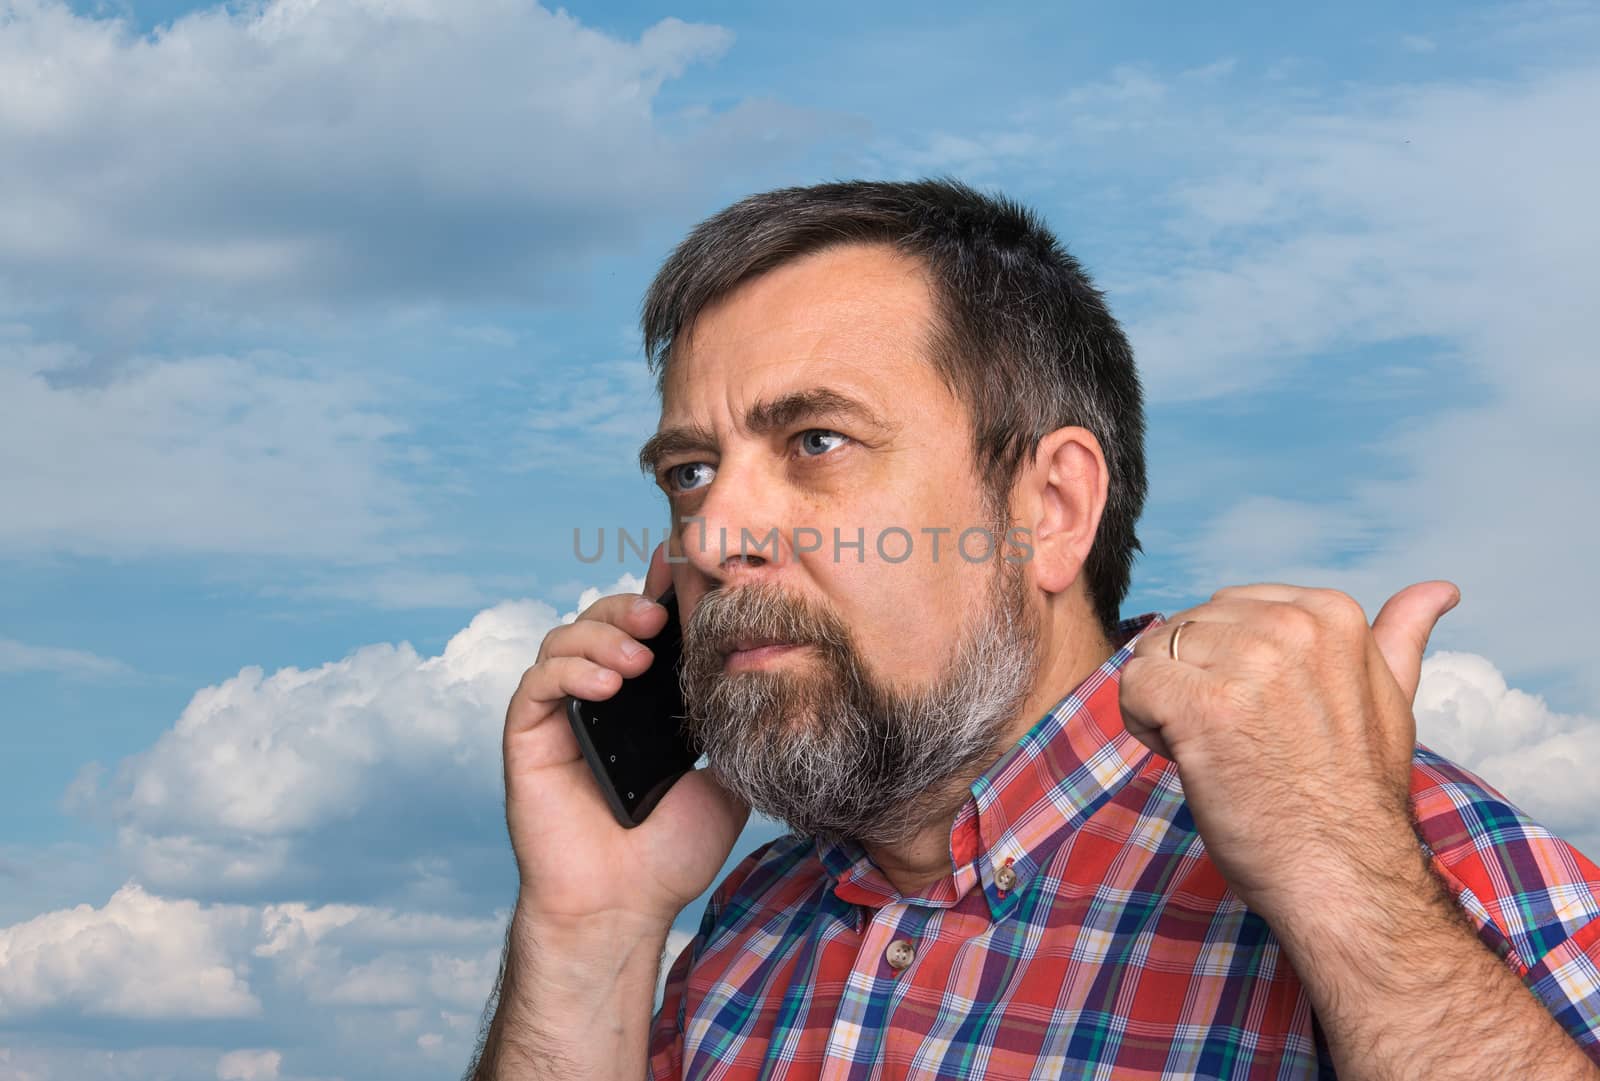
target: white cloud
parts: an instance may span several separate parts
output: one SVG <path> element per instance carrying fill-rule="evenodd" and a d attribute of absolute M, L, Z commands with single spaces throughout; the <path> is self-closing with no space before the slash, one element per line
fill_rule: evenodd
<path fill-rule="evenodd" d="M 1425 658 L 1415 706 L 1420 740 L 1437 751 L 1475 772 L 1529 815 L 1576 846 L 1592 859 L 1600 860 L 1600 787 L 1595 784 L 1597 751 L 1600 747 L 1600 717 L 1561 713 L 1551 709 L 1543 698 L 1511 687 L 1494 663 L 1475 654 L 1441 651 Z"/>
<path fill-rule="evenodd" d="M 25 672 L 34 671 L 57 672 L 65 675 L 92 678 L 122 677 L 134 674 L 133 669 L 123 662 L 84 651 L 61 647 L 31 645 L 14 639 L 0 637 L 0 672 Z"/>
<path fill-rule="evenodd" d="M 1208 82 L 1222 80 L 1233 74 L 1237 67 L 1237 59 L 1229 57 L 1220 59 L 1210 63 L 1186 70 L 1182 74 L 1182 78 Z"/>
<path fill-rule="evenodd" d="M 511 867 L 502 830 L 500 732 L 507 702 L 546 633 L 564 619 L 542 601 L 511 601 L 483 610 L 447 643 L 441 655 L 423 658 L 408 643 L 370 645 L 315 669 L 285 668 L 269 675 L 257 666 L 195 694 L 176 722 L 152 747 L 121 762 L 110 776 L 97 764 L 86 767 L 70 793 L 69 806 L 86 814 L 107 814 L 117 826 L 120 849 L 144 881 L 155 887 L 191 895 L 263 898 L 338 880 L 346 896 L 377 897 L 396 890 L 420 890 L 441 904 L 464 903 L 461 883 L 477 881 L 480 890 Z M 638 590 L 641 580 L 628 574 L 604 592 Z M 593 589 L 580 598 L 579 611 L 600 595 Z"/>
<path fill-rule="evenodd" d="M 1173 540 L 1173 546 L 1206 581 L 1234 582 L 1265 567 L 1283 568 L 1298 560 L 1311 561 L 1331 558 L 1352 544 L 1364 541 L 1364 523 L 1352 518 L 1345 509 L 1335 505 L 1309 503 L 1262 495 L 1245 496 L 1212 518 L 1197 535 Z"/>
<path fill-rule="evenodd" d="M 158 1077 L 166 1081 L 215 1081 L 216 1051 L 181 1047 L 118 1048 L 84 1047 L 79 1042 L 60 1045 L 38 1044 L 29 1039 L 26 1043 L 16 1039 L 7 1046 L 0 1046 L 0 1081 L 149 1081 Z M 314 1081 L 318 1079 L 283 1077 L 278 1081 Z"/>
<path fill-rule="evenodd" d="M 1374 611 L 1389 594 L 1413 581 L 1446 576 L 1461 585 L 1464 602 L 1441 624 L 1442 641 L 1492 656 L 1518 679 L 1548 679 L 1575 703 L 1600 701 L 1589 613 L 1600 607 L 1600 584 L 1582 539 L 1600 531 L 1591 465 L 1600 455 L 1600 373 L 1587 312 L 1600 288 L 1600 229 L 1586 179 L 1600 173 L 1600 143 L 1571 137 L 1600 107 L 1600 74 L 1587 70 L 1540 71 L 1514 82 L 1404 86 L 1319 105 L 1259 109 L 1209 131 L 1224 156 L 1179 191 L 1171 272 L 1128 281 L 1133 334 L 1153 400 L 1171 411 L 1189 410 L 1198 399 L 1253 394 L 1296 377 L 1297 385 L 1394 411 L 1373 382 L 1362 346 L 1387 345 L 1429 372 L 1412 416 L 1397 416 L 1381 438 L 1346 441 L 1342 452 L 1306 453 L 1303 467 L 1322 501 L 1231 499 L 1184 549 L 1197 593 L 1234 581 L 1280 580 L 1345 588 Z M 1281 453 L 1265 454 L 1263 468 L 1281 468 Z"/>
<path fill-rule="evenodd" d="M 1077 158 L 1085 145 L 1115 138 L 1145 139 L 1152 130 L 1174 127 L 1167 103 L 1176 86 L 1146 67 L 1124 64 L 1115 66 L 1104 79 L 1078 84 L 1047 100 L 1019 103 L 1008 126 L 991 130 L 954 132 L 940 128 L 912 142 L 889 138 L 880 148 L 881 159 L 869 158 L 874 171 L 893 176 L 916 176 L 946 172 L 989 182 L 1003 179 L 1002 188 L 1008 188 L 1024 175 L 1046 187 L 1060 178 L 1060 157 Z M 1182 73 L 1176 83 L 1177 90 L 1222 81 L 1232 69 L 1233 61 L 1223 60 Z"/>
<path fill-rule="evenodd" d="M 109 897 L 126 879 L 112 844 L 108 841 L 93 844 L 69 841 L 41 844 L 0 843 L 0 927 L 22 922 L 41 912 L 70 907 L 85 898 Z"/>
<path fill-rule="evenodd" d="M 511 348 L 518 344 L 519 336 L 514 332 L 506 328 L 490 324 L 481 324 L 469 326 L 457 327 L 454 331 L 455 336 L 464 341 L 500 348 Z"/>
<path fill-rule="evenodd" d="M 255 956 L 271 959 L 283 978 L 293 980 L 311 1003 L 344 1006 L 411 1006 L 423 1001 L 456 1009 L 481 1007 L 495 981 L 507 912 L 485 919 L 452 917 L 365 906 L 331 905 L 316 907 L 295 903 L 264 906 L 262 910 L 262 940 L 252 951 Z"/>
<path fill-rule="evenodd" d="M 261 1005 L 234 959 L 234 948 L 250 923 L 250 912 L 238 906 L 203 906 L 193 901 L 162 899 L 131 883 L 115 893 L 102 909 L 81 905 L 69 910 L 55 911 L 0 930 L 0 1018 L 15 1020 L 41 1011 L 67 1009 L 91 1017 L 160 1018 L 237 1018 L 258 1015 Z"/>
<path fill-rule="evenodd" d="M 397 454 L 389 442 L 406 430 L 372 404 L 379 392 L 356 378 L 304 373 L 284 358 L 219 356 L 141 362 L 123 367 L 102 385 L 57 382 L 69 353 L 54 347 L 0 344 L 0 401 L 6 402 L 0 442 L 0 555 L 35 552 L 132 555 L 221 552 L 286 557 L 344 557 L 376 549 L 391 552 L 419 547 L 398 535 L 422 522 L 409 488 L 390 474 Z"/>
<path fill-rule="evenodd" d="M 497 467 L 509 472 L 582 470 L 588 475 L 639 475 L 634 451 L 655 429 L 659 418 L 654 379 L 643 359 L 602 361 L 559 374 L 541 385 L 538 408 L 529 411 L 518 439 L 507 448 Z"/>
<path fill-rule="evenodd" d="M 452 302 L 527 304 L 570 294 L 587 253 L 624 250 L 645 223 L 696 200 L 735 163 L 787 156 L 817 132 L 815 121 L 769 101 L 664 115 L 655 102 L 660 87 L 730 47 L 727 30 L 666 18 L 625 41 L 528 0 L 280 0 L 191 11 L 146 36 L 126 21 L 81 15 L 56 0 L 0 0 L 0 302 L 0 558 L 44 552 L 116 557 L 203 553 L 328 560 L 348 572 L 281 587 L 283 593 L 399 609 L 487 604 L 493 586 L 450 569 L 427 570 L 407 560 L 454 546 L 424 536 L 426 501 L 452 491 L 452 462 L 431 461 L 403 420 L 393 372 L 338 377 L 347 348 L 307 363 L 268 354 L 139 356 L 140 342 L 222 341 L 240 332 L 265 343 L 312 326 L 351 343 L 351 315 L 369 300 L 388 316 L 415 315 L 484 349 L 518 344 L 511 330 L 453 310 Z"/>
<path fill-rule="evenodd" d="M 963 176 L 990 179 L 1004 168 L 1014 165 L 1018 160 L 1035 157 L 1052 144 L 1048 137 L 1025 131 L 1002 131 L 975 135 L 937 132 L 929 136 L 923 146 L 896 148 L 893 153 L 897 165 L 908 173 L 952 172 Z"/>
<path fill-rule="evenodd" d="M 1074 111 L 1081 111 L 1085 118 L 1102 110 L 1132 107 L 1141 109 L 1161 104 L 1167 100 L 1171 89 L 1167 81 L 1148 69 L 1135 65 L 1122 64 L 1113 68 L 1108 79 L 1101 82 L 1084 84 L 1068 90 L 1060 100 Z M 1194 70 L 1192 74 L 1203 81 L 1225 73 L 1225 69 L 1208 66 Z"/>
<path fill-rule="evenodd" d="M 17 166 L 0 171 L 0 283 L 37 302 L 115 298 L 97 317 L 103 323 L 138 322 L 154 307 L 223 297 L 249 301 L 252 311 L 281 298 L 312 305 L 348 297 L 528 296 L 593 248 L 628 237 L 646 216 L 695 190 L 735 153 L 780 154 L 785 140 L 747 141 L 754 127 L 792 134 L 799 120 L 777 106 L 756 104 L 696 122 L 657 117 L 654 100 L 661 85 L 727 50 L 733 36 L 722 28 L 663 18 L 632 41 L 611 37 L 528 0 L 284 0 L 214 7 L 181 16 L 146 37 L 123 21 L 81 16 L 54 0 L 3 0 L 0 4 L 0 140 Z"/>
<path fill-rule="evenodd" d="M 410 610 L 426 608 L 463 608 L 491 602 L 490 586 L 514 588 L 527 583 L 494 576 L 480 577 L 454 571 L 431 571 L 418 567 L 375 568 L 370 570 L 330 569 L 313 566 L 307 570 L 301 582 L 292 584 L 267 583 L 257 591 L 262 597 L 283 597 L 301 600 L 337 600 L 382 610 Z"/>
<path fill-rule="evenodd" d="M 158 1050 L 100 1050 L 94 1062 L 79 1061 L 79 1050 L 35 1044 L 55 1030 L 71 1030 L 69 1019 L 93 1018 L 147 1026 L 151 1033 L 199 1030 L 174 1027 L 188 1022 L 228 1020 L 227 1033 L 267 1033 L 289 1023 L 299 1046 L 336 1047 L 369 1076 L 414 1076 L 408 1047 L 422 1048 L 434 1059 L 465 1062 L 477 1030 L 477 1018 L 496 980 L 508 910 L 480 918 L 361 905 L 211 905 L 153 895 L 129 881 L 99 910 L 89 905 L 49 912 L 0 930 L 0 1021 L 26 1023 L 27 1038 L 0 1051 L 0 1078 L 31 1076 L 48 1079 L 173 1077 L 198 1081 L 315 1081 L 287 1068 L 283 1051 L 258 1047 L 203 1053 L 204 1038 L 189 1037 L 165 1059 Z"/>
<path fill-rule="evenodd" d="M 1475 374 L 1509 380 L 1518 371 L 1569 371 L 1572 349 L 1583 345 L 1569 303 L 1592 288 L 1594 272 L 1584 257 L 1600 228 L 1584 210 L 1588 189 L 1581 179 L 1600 166 L 1600 149 L 1568 134 L 1600 102 L 1600 74 L 1570 70 L 1499 85 L 1427 85 L 1374 92 L 1336 108 L 1260 111 L 1212 133 L 1227 156 L 1220 168 L 1178 190 L 1185 257 L 1170 275 L 1148 278 L 1134 335 L 1155 396 L 1167 400 L 1219 395 L 1277 380 L 1290 359 L 1339 346 L 1427 336 L 1459 343 Z M 1516 342 L 1566 345 L 1554 356 L 1534 356 Z"/>
<path fill-rule="evenodd" d="M 218 1061 L 216 1071 L 217 1081 L 278 1081 L 282 1060 L 281 1052 L 270 1050 L 239 1050 L 224 1054 Z"/>
<path fill-rule="evenodd" d="M 514 870 L 502 833 L 498 747 L 504 704 L 546 632 L 606 594 L 640 589 L 643 581 L 630 573 L 607 587 L 586 589 L 565 615 L 536 602 L 511 602 L 482 611 L 434 657 L 419 657 L 406 646 L 374 645 L 315 670 L 251 671 L 198 693 L 173 728 L 149 750 L 122 763 L 110 781 L 89 770 L 74 798 L 82 807 L 110 803 L 126 859 L 138 868 L 142 882 L 161 882 L 165 897 L 129 882 L 100 911 L 85 905 L 30 918 L 0 932 L 0 1016 L 103 1014 L 137 1021 L 159 997 L 143 993 L 137 1009 L 118 991 L 118 974 L 153 969 L 184 989 L 203 988 L 209 971 L 213 990 L 173 999 L 156 1015 L 174 1022 L 224 1013 L 231 1000 L 213 988 L 224 973 L 254 1018 L 292 1019 L 301 1047 L 335 1047 L 362 1069 L 390 1069 L 384 1076 L 415 1076 L 416 1062 L 466 1062 L 501 960 L 510 894 L 497 898 L 490 916 L 480 898 L 449 897 L 455 912 L 389 904 L 282 901 L 302 885 L 323 895 L 367 886 L 392 863 L 422 878 L 455 880 L 487 869 Z M 172 1077 L 205 1081 L 225 1070 L 291 1081 L 288 1059 L 249 1049 L 167 1068 Z M 43 1077 L 136 1077 L 135 1068 L 97 1063 L 81 1074 L 71 1049 L 23 1045 L 16 1053 Z M 84 924 L 129 925 L 116 959 L 92 967 L 74 963 L 88 939 L 75 929 Z M 416 822 L 456 819 L 459 829 L 433 837 L 397 825 L 396 808 L 407 804 Z M 782 830 L 758 817 L 746 829 L 728 863 Z M 681 926 L 670 932 L 657 985 L 658 1000 L 668 968 L 691 934 Z M 163 943 L 174 934 L 200 940 L 187 964 Z M 271 1026 L 239 1023 L 230 1030 L 234 1047 L 256 1032 L 275 1039 Z M 16 964 L 22 948 L 43 938 L 47 963 Z M 229 892 L 260 896 L 258 903 L 205 903 Z M 462 803 L 480 800 L 488 814 L 463 820 Z M 328 826 L 343 821 L 350 833 L 330 849 Z M 474 848 L 481 858 L 474 873 L 459 870 Z M 153 914 L 140 923 L 121 915 L 130 907 Z M 170 900 L 184 890 L 197 899 Z"/>

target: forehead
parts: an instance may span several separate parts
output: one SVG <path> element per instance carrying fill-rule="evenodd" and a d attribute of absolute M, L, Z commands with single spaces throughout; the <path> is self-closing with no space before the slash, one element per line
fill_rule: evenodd
<path fill-rule="evenodd" d="M 935 309 L 932 290 L 923 264 L 884 245 L 849 244 L 809 254 L 745 282 L 699 314 L 689 335 L 676 343 L 663 387 L 663 426 L 696 417 L 721 404 L 740 413 L 755 400 L 821 385 L 844 387 L 875 399 L 893 413 L 918 405 L 924 396 L 949 394 L 929 360 Z"/>

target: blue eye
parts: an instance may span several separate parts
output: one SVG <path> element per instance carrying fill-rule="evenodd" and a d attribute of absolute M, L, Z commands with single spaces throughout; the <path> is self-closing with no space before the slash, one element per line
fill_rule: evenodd
<path fill-rule="evenodd" d="M 670 467 L 666 472 L 666 478 L 669 485 L 674 491 L 688 491 L 710 483 L 715 474 L 715 469 L 705 462 L 690 462 Z"/>
<path fill-rule="evenodd" d="M 811 429 L 802 433 L 799 440 L 801 452 L 804 456 L 819 456 L 833 449 L 848 438 L 840 433 L 829 430 Z"/>

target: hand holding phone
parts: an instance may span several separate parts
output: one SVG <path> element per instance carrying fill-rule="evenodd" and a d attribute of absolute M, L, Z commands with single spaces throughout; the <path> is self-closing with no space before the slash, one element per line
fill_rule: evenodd
<path fill-rule="evenodd" d="M 676 780 L 693 769 L 701 754 L 683 729 L 685 709 L 678 678 L 681 655 L 681 630 L 674 592 L 669 588 L 657 601 L 668 610 L 668 619 L 661 632 L 645 642 L 655 655 L 645 672 L 624 680 L 616 695 L 599 702 L 576 696 L 569 698 L 567 712 L 574 735 L 618 823 L 629 829 L 641 824 Z"/>
<path fill-rule="evenodd" d="M 616 697 L 624 681 L 644 674 L 657 660 L 650 652 L 630 657 L 624 647 L 636 641 L 653 647 L 668 618 L 660 605 L 637 607 L 638 593 L 603 597 L 571 623 L 553 628 L 541 645 L 537 662 L 525 671 L 507 709 L 503 743 L 507 821 L 521 881 L 518 914 L 542 925 L 569 926 L 590 921 L 608 926 L 621 914 L 664 926 L 711 885 L 749 817 L 749 806 L 726 791 L 706 768 L 679 775 L 636 828 L 623 828 L 573 730 L 568 714 L 571 697 L 602 705 Z M 662 548 L 652 558 L 644 593 L 658 597 L 671 582 Z"/>

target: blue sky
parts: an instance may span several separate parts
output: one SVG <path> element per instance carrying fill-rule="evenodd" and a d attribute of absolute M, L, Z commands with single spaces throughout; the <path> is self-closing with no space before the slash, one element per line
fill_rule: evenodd
<path fill-rule="evenodd" d="M 1464 598 L 1437 631 L 1417 707 L 1423 735 L 1592 852 L 1599 846 L 1600 679 L 1592 662 L 1600 582 L 1589 567 L 1600 385 L 1586 310 L 1600 288 L 1592 119 L 1600 105 L 1600 8 L 1591 3 L 1271 5 L 577 4 L 557 12 L 518 0 L 288 0 L 256 5 L 0 1 L 0 715 L 6 744 L 0 839 L 0 1078 L 406 1081 L 460 1071 L 488 988 L 516 878 L 500 820 L 497 734 L 506 699 L 545 630 L 640 567 L 574 559 L 573 527 L 660 527 L 664 505 L 629 463 L 656 414 L 634 327 L 640 294 L 659 259 L 693 222 L 748 191 L 844 176 L 957 175 L 1034 204 L 1095 276 L 1132 335 L 1149 393 L 1151 493 L 1128 613 L 1180 610 L 1225 584 L 1272 579 L 1345 588 L 1369 609 L 1412 580 L 1452 577 Z M 735 857 L 774 831 L 756 822 Z"/>

